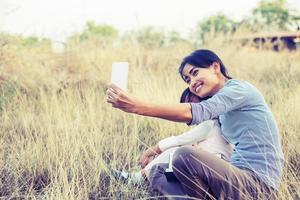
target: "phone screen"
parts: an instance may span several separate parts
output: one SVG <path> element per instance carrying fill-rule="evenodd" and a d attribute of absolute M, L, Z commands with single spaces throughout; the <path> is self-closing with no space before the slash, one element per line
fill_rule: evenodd
<path fill-rule="evenodd" d="M 126 90 L 127 90 L 128 74 L 128 69 L 129 63 L 127 62 L 113 62 L 112 66 L 111 83 L 113 83 L 120 87 L 121 89 Z"/>

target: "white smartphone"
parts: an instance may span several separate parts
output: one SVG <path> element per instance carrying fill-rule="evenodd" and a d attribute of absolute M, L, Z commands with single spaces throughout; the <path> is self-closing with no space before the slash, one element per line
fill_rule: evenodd
<path fill-rule="evenodd" d="M 128 71 L 129 63 L 127 62 L 113 62 L 112 65 L 111 82 L 112 83 L 113 83 L 120 87 L 121 89 L 126 90 L 127 90 L 128 75 Z"/>

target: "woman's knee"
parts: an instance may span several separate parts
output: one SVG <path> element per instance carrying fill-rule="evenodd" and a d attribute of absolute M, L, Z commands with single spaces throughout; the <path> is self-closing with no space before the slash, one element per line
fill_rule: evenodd
<path fill-rule="evenodd" d="M 179 148 L 174 152 L 172 162 L 173 169 L 181 169 L 185 166 L 187 161 L 190 159 L 193 154 L 193 149 L 190 147 L 183 147 Z"/>

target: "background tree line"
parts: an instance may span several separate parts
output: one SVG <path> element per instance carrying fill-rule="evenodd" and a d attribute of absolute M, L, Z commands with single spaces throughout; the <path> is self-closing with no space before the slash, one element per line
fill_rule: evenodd
<path fill-rule="evenodd" d="M 300 30 L 300 15 L 297 11 L 287 7 L 287 0 L 261 0 L 255 8 L 251 12 L 249 16 L 239 21 L 234 20 L 222 13 L 211 16 L 202 20 L 197 23 L 193 31 L 188 39 L 183 39 L 179 33 L 175 31 L 166 31 L 150 26 L 142 28 L 139 30 L 129 31 L 121 35 L 117 29 L 111 25 L 101 24 L 97 24 L 92 21 L 87 21 L 85 28 L 82 32 L 74 34 L 68 38 L 67 43 L 73 43 L 89 41 L 98 43 L 102 46 L 112 45 L 115 41 L 128 41 L 133 40 L 146 47 L 163 46 L 169 46 L 175 43 L 182 42 L 191 42 L 197 44 L 203 43 L 207 37 L 213 37 L 219 34 L 224 34 L 226 35 L 235 33 L 241 29 L 243 33 L 270 32 L 294 30 Z M 0 36 L 1 40 L 1 45 L 5 45 L 8 41 L 17 43 L 23 46 L 28 46 L 44 44 L 45 45 L 50 45 L 51 41 L 48 39 L 43 39 L 33 36 L 29 37 L 17 36 L 13 36 L 9 34 L 2 33 Z"/>

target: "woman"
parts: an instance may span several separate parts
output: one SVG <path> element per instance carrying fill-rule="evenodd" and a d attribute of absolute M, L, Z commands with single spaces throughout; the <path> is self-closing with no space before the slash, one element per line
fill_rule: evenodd
<path fill-rule="evenodd" d="M 179 68 L 179 72 L 184 81 L 188 84 L 190 91 L 194 94 L 202 98 L 210 96 L 212 97 L 199 103 L 186 103 L 171 105 L 158 105 L 141 101 L 134 98 L 125 93 L 117 87 L 112 84 L 107 91 L 107 102 L 124 111 L 138 114 L 146 116 L 157 117 L 178 122 L 188 123 L 189 125 L 198 124 L 206 120 L 218 117 L 221 124 L 222 135 L 231 143 L 235 145 L 231 158 L 230 163 L 224 161 L 218 158 L 207 156 L 206 152 L 196 152 L 192 149 L 187 147 L 182 147 L 175 152 L 173 162 L 175 176 L 182 184 L 185 190 L 191 197 L 204 198 L 214 197 L 218 199 L 274 198 L 276 192 L 279 188 L 283 165 L 283 157 L 278 130 L 275 120 L 261 93 L 250 83 L 229 77 L 222 61 L 215 53 L 209 50 L 202 49 L 196 51 L 184 58 Z M 149 153 L 143 156 L 143 163 L 148 161 Z M 160 150 L 158 146 L 151 148 L 158 153 Z M 262 194 L 266 196 L 258 196 Z"/>

